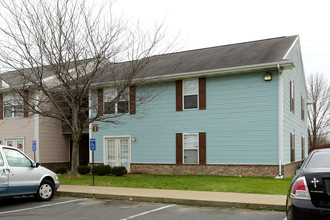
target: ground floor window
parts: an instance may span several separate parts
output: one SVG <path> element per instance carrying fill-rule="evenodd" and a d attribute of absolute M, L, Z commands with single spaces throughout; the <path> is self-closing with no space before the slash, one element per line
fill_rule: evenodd
<path fill-rule="evenodd" d="M 5 145 L 14 147 L 22 151 L 23 153 L 25 149 L 24 146 L 24 138 L 5 138 L 4 141 Z"/>
<path fill-rule="evenodd" d="M 183 134 L 183 160 L 185 164 L 198 164 L 199 160 L 199 148 L 198 133 L 185 133 L 187 134 Z"/>

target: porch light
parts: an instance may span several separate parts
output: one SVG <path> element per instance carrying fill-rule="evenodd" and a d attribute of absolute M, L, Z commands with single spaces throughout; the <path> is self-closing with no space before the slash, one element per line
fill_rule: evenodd
<path fill-rule="evenodd" d="M 132 141 L 136 141 L 136 137 L 134 137 L 133 136 Z"/>
<path fill-rule="evenodd" d="M 264 80 L 267 81 L 271 81 L 272 80 L 272 76 L 270 72 L 266 72 L 264 76 Z"/>

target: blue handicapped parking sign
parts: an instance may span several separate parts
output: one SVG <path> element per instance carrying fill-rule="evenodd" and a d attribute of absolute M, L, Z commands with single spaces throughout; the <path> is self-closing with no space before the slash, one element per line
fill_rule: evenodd
<path fill-rule="evenodd" d="M 96 142 L 95 138 L 91 138 L 90 141 L 90 149 L 91 151 L 95 151 L 96 149 Z"/>

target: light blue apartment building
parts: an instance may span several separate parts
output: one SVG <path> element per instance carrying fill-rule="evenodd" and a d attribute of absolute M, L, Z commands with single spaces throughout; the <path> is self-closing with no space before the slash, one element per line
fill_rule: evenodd
<path fill-rule="evenodd" d="M 110 82 L 106 81 L 106 72 L 104 77 L 91 92 L 91 102 L 98 102 L 99 109 L 106 117 L 125 112 L 118 125 L 96 122 L 90 126 L 89 137 L 96 139 L 95 163 L 116 166 L 125 166 L 130 172 L 137 173 L 172 174 L 200 174 L 258 176 L 288 176 L 292 175 L 298 163 L 306 157 L 308 151 L 307 138 L 307 93 L 304 70 L 301 55 L 299 36 L 289 36 L 175 53 L 158 56 L 150 58 L 151 65 L 144 74 L 144 84 L 133 84 L 113 108 L 109 108 L 107 101 L 113 92 Z M 145 103 L 145 94 L 151 94 L 152 98 Z"/>

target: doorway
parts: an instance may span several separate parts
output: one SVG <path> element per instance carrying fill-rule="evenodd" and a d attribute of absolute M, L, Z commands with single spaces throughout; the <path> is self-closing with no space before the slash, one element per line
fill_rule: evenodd
<path fill-rule="evenodd" d="M 105 164 L 112 166 L 110 167 L 121 166 L 125 167 L 129 172 L 130 168 L 131 153 L 130 138 L 128 137 L 117 137 L 113 138 L 105 138 Z"/>

